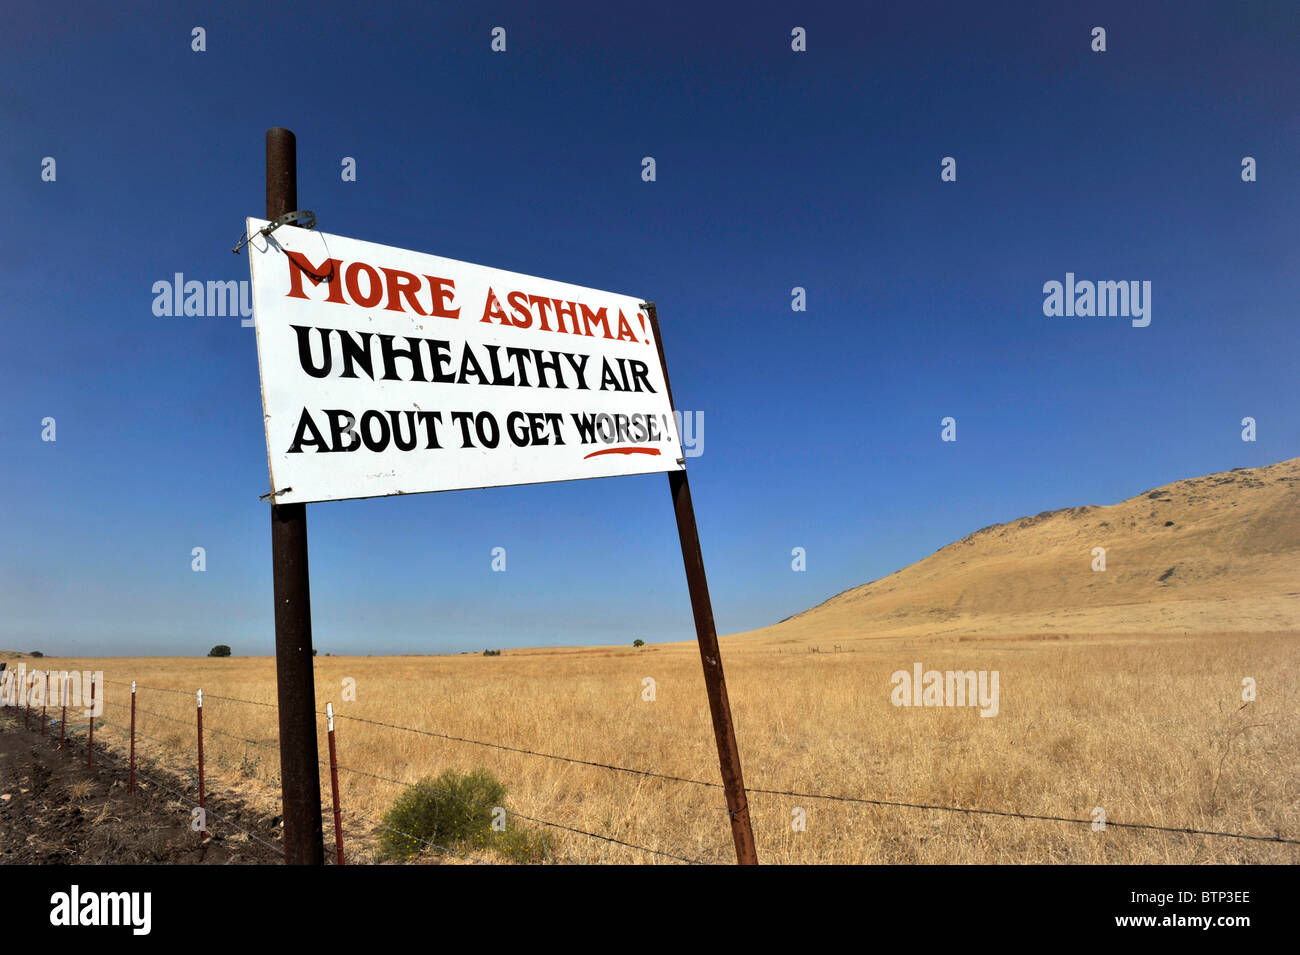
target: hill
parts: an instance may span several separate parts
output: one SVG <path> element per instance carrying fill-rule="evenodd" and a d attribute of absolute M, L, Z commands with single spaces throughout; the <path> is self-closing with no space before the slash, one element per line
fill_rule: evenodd
<path fill-rule="evenodd" d="M 1298 458 L 1259 468 L 1241 469 L 1177 481 L 1111 505 L 1070 507 L 984 528 L 887 577 L 851 589 L 782 622 L 745 635 L 785 640 L 976 633 L 1280 631 L 1300 629 L 1300 462 Z M 1105 548 L 1105 571 L 1094 570 L 1094 548 Z"/>

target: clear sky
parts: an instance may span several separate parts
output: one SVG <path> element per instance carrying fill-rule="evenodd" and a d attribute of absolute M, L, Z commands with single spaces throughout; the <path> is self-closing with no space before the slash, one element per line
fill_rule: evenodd
<path fill-rule="evenodd" d="M 0 39 L 0 316 L 0 647 L 65 654 L 201 654 L 220 641 L 242 655 L 274 652 L 267 477 L 254 333 L 236 318 L 155 316 L 155 281 L 248 279 L 248 257 L 230 254 L 246 216 L 264 214 L 264 130 L 282 124 L 298 134 L 300 200 L 329 232 L 656 300 L 678 407 L 704 413 L 704 454 L 688 461 L 719 632 L 757 628 L 910 563 L 984 525 L 1067 505 L 1107 504 L 1174 479 L 1300 455 L 1296 320 L 1300 165 L 1300 4 L 1287 3 L 708 4 L 224 4 L 11 4 Z M 665 477 L 649 476 L 308 505 L 314 629 L 321 653 L 449 652 L 490 647 L 689 639 L 694 633 Z M 1151 321 L 1045 316 L 1043 284 L 1076 278 L 1151 282 Z M 956 418 L 957 441 L 940 441 L 943 417 Z M 791 50 L 792 28 L 806 28 L 807 52 Z M 956 182 L 941 181 L 941 159 L 956 159 Z M 506 52 L 489 49 L 495 26 L 506 28 Z M 1257 419 L 1257 441 L 1241 440 L 1244 416 Z M 507 548 L 507 572 L 491 571 L 496 546 Z M 1257 160 L 1257 182 L 1241 181 L 1245 156 Z M 793 287 L 806 288 L 807 311 L 791 310 Z M 791 570 L 793 547 L 806 548 L 807 571 Z M 1093 27 L 1106 28 L 1106 52 L 1091 50 Z M 206 572 L 191 570 L 193 547 L 206 548 Z M 641 180 L 644 156 L 655 157 L 657 181 Z M 206 29 L 206 52 L 191 50 L 193 27 Z M 342 181 L 342 158 L 356 159 L 356 182 Z M 42 441 L 44 418 L 55 418 L 57 441 Z M 42 181 L 43 158 L 55 158 L 55 181 Z"/>

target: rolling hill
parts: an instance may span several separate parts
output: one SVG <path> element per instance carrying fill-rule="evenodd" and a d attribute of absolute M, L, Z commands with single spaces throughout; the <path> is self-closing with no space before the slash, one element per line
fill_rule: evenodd
<path fill-rule="evenodd" d="M 1108 506 L 1081 506 L 1052 511 L 984 528 L 887 577 L 847 590 L 804 612 L 744 636 L 788 640 L 979 633 L 1081 633 L 1255 631 L 1300 630 L 1300 462 L 1298 458 L 1259 468 L 1241 469 L 1178 481 Z M 1105 571 L 1094 570 L 1094 548 L 1105 548 Z"/>

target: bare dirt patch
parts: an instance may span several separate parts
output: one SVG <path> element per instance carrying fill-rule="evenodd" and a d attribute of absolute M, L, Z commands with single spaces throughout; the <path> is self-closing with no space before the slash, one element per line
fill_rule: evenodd
<path fill-rule="evenodd" d="M 102 758 L 97 744 L 93 769 L 87 767 L 85 740 L 71 739 L 61 749 L 56 735 L 43 736 L 10 717 L 0 717 L 0 864 L 280 864 L 278 821 L 259 814 L 235 800 L 208 798 L 210 838 L 203 843 L 189 825 L 197 799 L 187 782 L 154 767 L 140 767 L 149 779 L 137 777 L 135 795 L 128 794 L 126 764 L 106 753 Z"/>

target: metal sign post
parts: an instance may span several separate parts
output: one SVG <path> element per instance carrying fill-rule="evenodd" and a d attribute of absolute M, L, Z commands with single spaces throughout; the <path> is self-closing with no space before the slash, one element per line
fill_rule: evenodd
<path fill-rule="evenodd" d="M 282 785 L 283 835 L 286 865 L 324 865 L 324 857 L 316 728 L 306 513 L 303 503 L 278 505 L 271 499 L 271 524 L 276 643 L 276 662 Z M 297 209 L 296 178 L 296 140 L 292 131 L 277 127 L 266 131 L 266 215 L 272 220 Z"/>
<path fill-rule="evenodd" d="M 693 504 L 686 470 L 668 472 L 668 477 L 703 668 L 719 760 L 738 864 L 758 865 L 737 743 L 734 730 Z M 669 399 L 674 408 L 656 307 L 652 301 L 643 304 L 654 333 Z"/>

